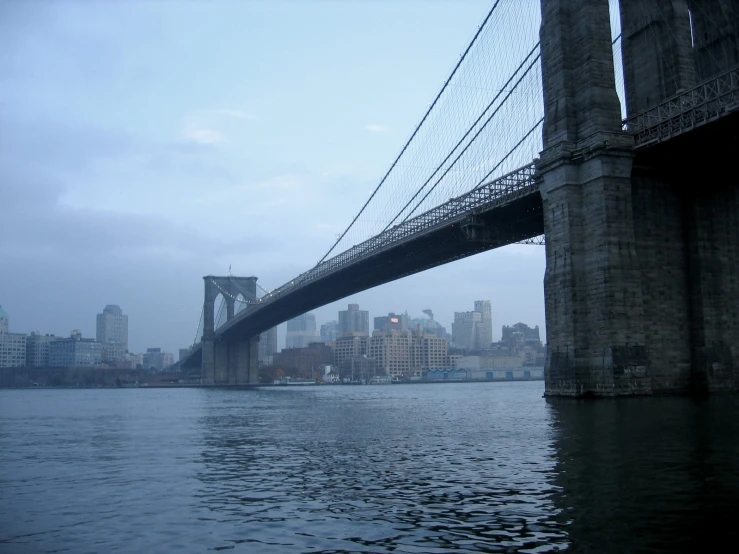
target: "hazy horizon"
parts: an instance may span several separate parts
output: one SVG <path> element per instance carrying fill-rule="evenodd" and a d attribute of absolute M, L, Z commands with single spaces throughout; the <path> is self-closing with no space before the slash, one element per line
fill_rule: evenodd
<path fill-rule="evenodd" d="M 10 314 L 12 331 L 68 335 L 73 328 L 94 338 L 95 316 L 108 304 L 118 304 L 129 317 L 129 349 L 137 353 L 156 346 L 174 353 L 192 343 L 202 306 L 204 274 L 256 275 L 265 289 L 275 288 L 314 265 L 349 222 L 389 166 L 492 5 L 488 0 L 441 2 L 410 0 L 403 2 L 340 3 L 332 2 L 212 2 L 154 3 L 12 2 L 0 4 L 0 28 L 6 45 L 0 55 L 0 203 L 4 208 L 0 223 L 0 303 Z M 371 318 L 393 311 L 420 317 L 427 307 L 450 332 L 454 312 L 472 310 L 474 300 L 491 300 L 495 338 L 502 327 L 520 321 L 541 328 L 544 340 L 544 247 L 515 245 L 468 258 L 351 296 L 313 311 L 319 327 L 353 302 L 370 311 Z M 284 324 L 277 344 L 284 347 Z"/>

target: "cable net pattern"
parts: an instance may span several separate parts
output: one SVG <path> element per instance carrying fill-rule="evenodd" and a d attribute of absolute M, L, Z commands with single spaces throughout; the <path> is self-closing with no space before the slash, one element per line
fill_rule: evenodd
<path fill-rule="evenodd" d="M 234 313 L 244 315 L 262 308 L 279 297 L 388 246 L 425 232 L 429 228 L 480 207 L 506 203 L 507 199 L 537 191 L 534 160 L 541 150 L 541 128 L 543 109 L 538 35 L 540 26 L 540 0 L 495 0 L 490 11 L 402 150 L 363 207 L 317 265 L 272 291 L 262 289 L 255 299 L 237 295 Z M 624 122 L 624 129 L 635 134 L 638 148 L 641 132 L 644 144 L 670 136 L 739 108 L 739 14 L 718 9 L 719 3 L 689 2 L 692 47 L 695 52 L 696 86 L 678 93 Z M 627 116 L 619 0 L 609 0 L 616 90 L 624 120 Z M 674 53 L 664 46 L 664 36 L 675 38 L 676 29 L 654 24 L 645 28 L 655 46 L 654 54 L 660 66 L 667 66 Z M 637 7 L 655 23 L 669 21 L 667 6 L 658 0 L 646 0 Z M 223 290 L 214 318 L 216 329 L 227 322 Z M 544 244 L 543 236 L 524 240 L 526 244 Z M 204 323 L 202 312 L 195 336 L 197 342 Z"/>
<path fill-rule="evenodd" d="M 530 162 L 541 150 L 541 136 L 537 129 L 543 116 L 538 43 L 540 12 L 538 0 L 497 0 L 426 115 L 406 146 L 359 215 L 322 259 L 348 249 L 385 230 Z"/>

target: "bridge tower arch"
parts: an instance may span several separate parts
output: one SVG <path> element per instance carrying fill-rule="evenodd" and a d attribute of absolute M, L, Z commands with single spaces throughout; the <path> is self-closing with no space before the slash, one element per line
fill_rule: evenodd
<path fill-rule="evenodd" d="M 216 385 L 248 385 L 258 384 L 258 346 L 259 336 L 225 340 L 216 336 L 215 306 L 217 297 L 222 296 L 226 306 L 226 323 L 232 320 L 236 313 L 236 302 L 242 297 L 248 302 L 256 300 L 257 277 L 215 276 L 209 275 L 204 277 L 204 292 L 201 379 L 203 384 Z"/>

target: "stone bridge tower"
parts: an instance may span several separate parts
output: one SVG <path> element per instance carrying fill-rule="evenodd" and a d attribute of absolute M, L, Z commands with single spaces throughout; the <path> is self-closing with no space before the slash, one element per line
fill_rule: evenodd
<path fill-rule="evenodd" d="M 204 293 L 201 379 L 204 385 L 251 385 L 258 384 L 258 348 L 259 336 L 226 341 L 215 337 L 215 301 L 219 293 L 223 296 L 227 311 L 227 323 L 235 316 L 235 304 L 240 293 L 247 302 L 257 299 L 256 290 L 257 277 L 204 276 Z"/>
<path fill-rule="evenodd" d="M 545 297 L 548 343 L 546 395 L 600 396 L 737 389 L 739 353 L 739 192 L 736 176 L 726 163 L 730 148 L 737 148 L 737 118 L 711 124 L 709 131 L 694 132 L 643 151 L 635 151 L 631 136 L 622 130 L 620 104 L 616 95 L 608 0 L 542 0 L 541 55 L 545 115 L 542 152 L 537 167 L 543 204 L 546 250 Z M 628 116 L 644 110 L 737 63 L 738 0 L 621 0 L 622 46 Z"/>

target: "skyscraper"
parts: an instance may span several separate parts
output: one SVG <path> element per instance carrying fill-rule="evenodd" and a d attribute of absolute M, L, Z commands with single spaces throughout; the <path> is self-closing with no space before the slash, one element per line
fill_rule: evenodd
<path fill-rule="evenodd" d="M 454 320 L 452 324 L 452 336 L 454 347 L 467 350 L 474 350 L 478 349 L 478 344 L 476 339 L 477 335 L 477 326 L 482 323 L 482 314 L 474 311 L 466 312 L 454 312 Z"/>
<path fill-rule="evenodd" d="M 108 305 L 104 308 L 103 313 L 97 315 L 96 337 L 96 341 L 102 344 L 113 343 L 122 345 L 124 350 L 128 350 L 128 316 L 123 314 L 121 308 L 117 305 Z"/>
<path fill-rule="evenodd" d="M 481 322 L 477 329 L 478 336 L 477 337 L 478 349 L 486 349 L 490 348 L 493 340 L 492 315 L 491 304 L 489 300 L 478 300 L 474 302 L 474 311 L 480 313 L 482 317 Z"/>
<path fill-rule="evenodd" d="M 452 325 L 452 334 L 455 347 L 470 350 L 478 350 L 490 348 L 492 341 L 492 318 L 490 301 L 484 300 L 474 302 L 475 310 L 470 312 L 455 312 L 454 321 Z"/>
<path fill-rule="evenodd" d="M 359 304 L 349 304 L 347 310 L 339 311 L 339 336 L 369 336 L 369 312 L 365 310 L 359 310 Z"/>
<path fill-rule="evenodd" d="M 339 331 L 339 322 L 334 320 L 321 325 L 320 332 L 321 342 L 331 342 L 335 340 L 340 336 Z"/>
<path fill-rule="evenodd" d="M 303 348 L 307 346 L 312 342 L 320 342 L 320 338 L 316 332 L 316 324 L 315 315 L 311 313 L 306 313 L 289 320 L 287 323 L 286 348 Z"/>
<path fill-rule="evenodd" d="M 260 365 L 271 365 L 274 361 L 273 357 L 277 350 L 277 327 L 274 327 L 262 333 L 261 332 L 258 350 L 258 360 Z"/>

